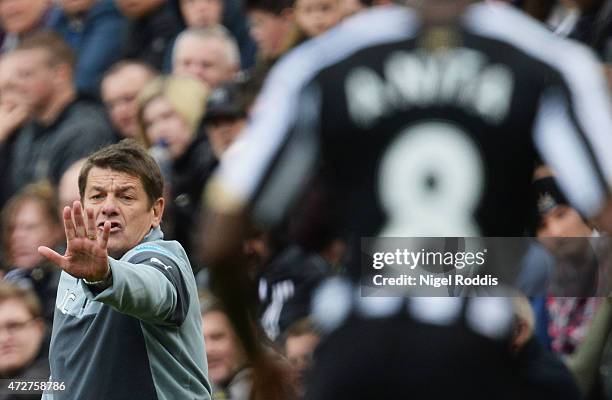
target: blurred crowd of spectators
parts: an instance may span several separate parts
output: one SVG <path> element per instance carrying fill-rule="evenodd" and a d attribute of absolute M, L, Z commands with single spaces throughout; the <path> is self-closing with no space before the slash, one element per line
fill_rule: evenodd
<path fill-rule="evenodd" d="M 300 43 L 329 30 L 353 13 L 372 5 L 372 1 L 346 0 L 128 0 L 0 0 L 0 204 L 1 212 L 0 289 L 0 378 L 47 378 L 46 350 L 56 296 L 59 271 L 36 252 L 39 245 L 62 250 L 64 237 L 61 216 L 62 208 L 79 199 L 77 179 L 84 158 L 102 146 L 132 137 L 150 150 L 165 176 L 167 208 L 162 227 L 167 239 L 177 239 L 187 251 L 202 291 L 202 315 L 210 377 L 215 386 L 215 399 L 248 399 L 250 370 L 244 351 L 222 305 L 209 295 L 206 269 L 198 256 L 199 216 L 203 207 L 201 191 L 221 156 L 240 133 L 268 70 L 281 55 Z M 342 270 L 347 234 L 338 230 L 325 191 L 312 189 L 296 217 L 272 232 L 254 226 L 243 246 L 253 284 L 253 307 L 272 348 L 285 360 L 299 392 L 320 334 L 308 318 L 311 295 L 320 281 Z M 545 297 L 518 307 L 516 349 L 519 353 L 537 338 L 547 354 L 565 361 L 572 374 L 562 375 L 559 381 L 576 379 L 581 396 L 596 399 L 605 398 L 605 383 L 612 381 L 612 350 L 602 357 L 604 343 L 612 324 L 610 305 L 601 300 L 585 298 L 561 299 Z M 581 41 L 596 51 L 606 68 L 612 68 L 612 0 L 526 0 L 512 2 L 559 34 Z M 545 191 L 553 200 L 540 208 L 533 234 L 539 237 L 601 235 L 560 197 Z M 587 339 L 599 333 L 605 340 L 587 344 L 599 349 L 599 359 L 572 357 Z"/>

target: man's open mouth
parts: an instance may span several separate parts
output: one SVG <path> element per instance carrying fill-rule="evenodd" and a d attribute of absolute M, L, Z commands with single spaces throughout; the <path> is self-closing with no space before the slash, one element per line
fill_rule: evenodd
<path fill-rule="evenodd" d="M 111 223 L 111 228 L 110 233 L 113 233 L 118 232 L 122 230 L 122 224 L 116 221 L 110 221 Z M 103 221 L 98 223 L 98 228 L 99 230 L 103 230 L 104 226 L 104 223 L 108 221 Z"/>

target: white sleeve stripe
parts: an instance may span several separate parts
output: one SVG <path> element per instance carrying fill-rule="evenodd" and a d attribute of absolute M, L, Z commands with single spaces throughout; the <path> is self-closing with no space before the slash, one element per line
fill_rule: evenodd
<path fill-rule="evenodd" d="M 265 175 L 271 161 L 279 150 L 291 125 L 294 121 L 297 111 L 297 98 L 302 88 L 315 77 L 318 72 L 364 48 L 378 44 L 409 39 L 418 29 L 414 13 L 402 7 L 384 6 L 365 11 L 349 19 L 328 33 L 303 44 L 281 59 L 269 74 L 263 89 L 255 105 L 251 120 L 240 138 L 224 156 L 217 172 L 217 178 L 225 190 L 240 198 L 245 203 L 251 199 Z"/>
<path fill-rule="evenodd" d="M 300 97 L 304 99 L 300 103 L 300 112 L 296 125 L 288 136 L 283 149 L 279 154 L 279 158 L 274 161 L 273 168 L 269 169 L 270 174 L 264 181 L 261 193 L 255 194 L 253 213 L 256 220 L 266 226 L 273 225 L 283 217 L 285 212 L 303 189 L 308 177 L 316 163 L 319 152 L 319 143 L 318 136 L 311 133 L 317 130 L 321 107 L 320 93 L 317 88 L 310 88 Z"/>
<path fill-rule="evenodd" d="M 562 39 L 554 35 L 543 26 L 509 6 L 488 4 L 473 6 L 466 17 L 467 27 L 477 34 L 508 43 L 559 72 L 569 89 L 571 97 L 570 102 L 575 118 L 592 150 L 592 154 L 608 185 L 612 182 L 612 157 L 610 157 L 612 126 L 611 102 L 602 70 L 594 54 L 586 47 L 568 40 Z M 570 148 L 565 155 L 566 162 L 573 156 Z M 555 145 L 553 142 L 544 141 L 543 146 Z"/>
<path fill-rule="evenodd" d="M 585 215 L 590 217 L 600 209 L 606 196 L 605 190 L 602 186 L 598 176 L 593 173 L 593 160 L 587 147 L 570 118 L 564 105 L 559 95 L 546 94 L 541 103 L 535 124 L 534 139 L 535 144 L 545 162 L 551 166 L 555 172 L 560 186 L 572 205 Z M 572 158 L 572 162 L 568 162 L 567 156 Z"/>

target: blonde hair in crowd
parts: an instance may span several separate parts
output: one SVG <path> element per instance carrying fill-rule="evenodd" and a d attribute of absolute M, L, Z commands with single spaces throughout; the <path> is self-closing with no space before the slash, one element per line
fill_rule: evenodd
<path fill-rule="evenodd" d="M 187 122 L 191 129 L 192 135 L 195 135 L 200 124 L 205 114 L 208 96 L 210 91 L 206 85 L 195 78 L 169 75 L 160 77 L 155 79 L 145 86 L 138 96 L 139 108 L 139 113 L 138 118 L 144 142 L 148 148 L 152 145 L 148 139 L 146 133 L 146 129 L 143 118 L 143 112 L 148 103 L 159 97 L 164 97 L 173 107 L 180 116 Z"/>

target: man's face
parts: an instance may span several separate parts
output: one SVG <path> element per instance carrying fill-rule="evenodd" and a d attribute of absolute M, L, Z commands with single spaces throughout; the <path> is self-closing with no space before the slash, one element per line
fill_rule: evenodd
<path fill-rule="evenodd" d="M 68 15 L 73 15 L 86 12 L 99 0 L 59 0 L 60 4 L 63 9 Z"/>
<path fill-rule="evenodd" d="M 204 39 L 192 36 L 186 36 L 181 39 L 177 46 L 173 62 L 173 73 L 180 76 L 191 76 L 205 83 L 212 89 L 213 89 L 223 82 L 232 79 L 236 71 L 236 66 L 230 64 L 222 42 L 217 39 Z"/>
<path fill-rule="evenodd" d="M 360 0 L 339 0 L 339 8 L 341 17 L 344 18 L 352 15 L 364 9 L 364 7 Z"/>
<path fill-rule="evenodd" d="M 584 221 L 578 212 L 574 209 L 566 205 L 558 205 L 541 217 L 536 232 L 537 238 L 552 254 L 561 257 L 579 254 L 588 246 L 588 240 L 578 238 L 588 238 L 592 236 L 592 230 Z"/>
<path fill-rule="evenodd" d="M 222 21 L 223 7 L 223 0 L 180 0 L 180 6 L 181 12 L 186 22 L 188 27 L 195 27 L 199 28 L 212 27 L 219 25 Z"/>
<path fill-rule="evenodd" d="M 213 383 L 218 385 L 225 383 L 232 378 L 234 374 L 245 362 L 245 357 L 229 321 L 224 313 L 217 311 L 211 311 L 203 315 L 202 322 L 202 326 L 207 355 L 209 376 Z"/>
<path fill-rule="evenodd" d="M 167 0 L 116 0 L 116 4 L 120 11 L 126 16 L 133 19 L 142 17 L 149 13 L 163 4 Z"/>
<path fill-rule="evenodd" d="M 0 0 L 0 23 L 5 31 L 14 34 L 23 34 L 35 29 L 40 22 L 44 13 L 48 9 L 50 2 L 47 0 Z"/>
<path fill-rule="evenodd" d="M 300 382 L 303 380 L 305 373 L 311 362 L 313 353 L 319 342 L 319 336 L 312 334 L 306 334 L 298 336 L 289 336 L 286 341 L 285 348 L 286 357 L 292 365 Z"/>
<path fill-rule="evenodd" d="M 9 53 L 9 56 L 16 65 L 12 82 L 12 90 L 16 91 L 21 94 L 21 98 L 34 113 L 40 113 L 46 109 L 54 96 L 56 87 L 55 83 L 58 75 L 58 68 L 51 65 L 47 52 L 42 49 L 33 49 L 31 50 L 20 50 Z"/>
<path fill-rule="evenodd" d="M 336 25 L 340 20 L 340 12 L 338 0 L 298 0 L 296 10 L 296 20 L 301 29 L 310 37 L 318 36 Z"/>
<path fill-rule="evenodd" d="M 19 71 L 18 57 L 13 57 L 13 54 L 9 53 L 1 57 L 0 64 L 0 102 L 12 108 L 18 105 L 23 105 L 28 106 L 20 89 L 18 77 Z"/>
<path fill-rule="evenodd" d="M 283 48 L 285 41 L 291 30 L 291 18 L 284 16 L 279 16 L 266 12 L 258 10 L 249 11 L 249 18 L 251 25 L 250 32 L 258 47 L 258 49 L 264 57 L 274 57 L 279 56 Z"/>
<path fill-rule="evenodd" d="M 111 221 L 111 228 L 108 246 L 108 252 L 112 257 L 119 258 L 129 250 L 136 246 L 152 228 L 159 226 L 163 212 L 163 199 L 157 199 L 151 207 L 149 200 L 141 181 L 139 177 L 110 169 L 94 167 L 89 171 L 83 198 L 83 206 L 93 208 L 96 227 L 102 232 L 105 221 Z"/>
<path fill-rule="evenodd" d="M 206 127 L 206 131 L 214 153 L 218 160 L 221 156 L 229 146 L 233 143 L 244 127 L 246 120 L 243 118 L 219 118 L 211 121 Z"/>
<path fill-rule="evenodd" d="M 39 351 L 44 335 L 45 330 L 44 323 L 39 319 L 34 319 L 26 307 L 20 300 L 14 299 L 9 299 L 4 301 L 0 302 L 0 376 L 7 376 L 29 365 L 36 357 Z"/>
<path fill-rule="evenodd" d="M 139 108 L 137 98 L 139 93 L 144 87 L 153 77 L 148 71 L 141 67 L 136 65 L 127 66 L 116 73 L 106 77 L 102 83 L 101 88 L 101 95 L 104 102 L 113 125 L 121 136 L 128 138 L 133 138 L 137 136 L 139 132 L 138 117 Z"/>
<path fill-rule="evenodd" d="M 160 96 L 147 103 L 143 111 L 143 118 L 145 133 L 149 141 L 154 144 L 160 141 L 164 141 L 167 143 L 169 152 L 173 159 L 177 159 L 185 152 L 192 141 L 194 136 L 190 126 L 187 123 L 176 111 L 170 102 L 165 98 Z"/>
<path fill-rule="evenodd" d="M 39 246 L 54 247 L 60 239 L 61 228 L 55 225 L 45 212 L 42 205 L 38 201 L 30 200 L 26 200 L 17 208 L 8 228 L 9 234 L 9 252 L 12 265 L 21 268 L 30 269 L 38 265 L 44 259 L 39 255 L 37 250 Z"/>

